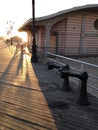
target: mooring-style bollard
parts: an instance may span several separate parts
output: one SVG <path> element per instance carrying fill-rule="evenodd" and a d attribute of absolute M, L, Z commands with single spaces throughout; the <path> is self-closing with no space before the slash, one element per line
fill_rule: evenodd
<path fill-rule="evenodd" d="M 80 93 L 79 97 L 77 101 L 77 104 L 81 105 L 86 106 L 90 105 L 87 95 L 87 85 L 88 73 L 87 72 L 83 72 L 81 76 L 81 84 Z"/>
<path fill-rule="evenodd" d="M 59 69 L 61 67 L 55 63 L 51 62 L 49 62 L 49 61 L 45 63 L 48 65 L 48 69 L 55 69 L 53 68 Z"/>
<path fill-rule="evenodd" d="M 77 79 L 81 80 L 81 86 L 78 101 L 77 99 L 77 104 L 85 106 L 90 105 L 87 95 L 87 85 L 88 73 L 86 72 L 82 72 L 84 73 L 79 74 L 72 72 L 68 64 L 63 67 L 61 67 L 58 65 L 52 62 L 47 62 L 48 68 L 49 69 L 58 68 L 59 70 L 58 74 L 64 79 L 63 85 L 61 89 L 61 90 L 69 92 L 71 89 L 69 82 L 69 76 L 79 78 Z"/>
<path fill-rule="evenodd" d="M 54 64 L 51 62 L 46 62 L 47 66 L 48 64 L 48 69 L 53 69 L 54 68 Z"/>
<path fill-rule="evenodd" d="M 65 79 L 64 80 L 63 85 L 61 89 L 61 90 L 66 91 L 70 91 L 71 89 L 71 88 L 69 84 L 69 77 L 70 69 L 69 65 L 65 65 L 65 66 L 59 69 L 60 75 L 61 73 L 61 78 Z"/>

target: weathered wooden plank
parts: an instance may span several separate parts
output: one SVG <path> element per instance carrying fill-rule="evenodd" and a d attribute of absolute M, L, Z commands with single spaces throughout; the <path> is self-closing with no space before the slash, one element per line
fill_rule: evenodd
<path fill-rule="evenodd" d="M 6 127 L 10 128 L 11 129 L 22 130 L 22 129 L 26 130 L 24 129 L 30 130 L 34 129 L 35 130 L 45 130 L 47 129 L 43 127 L 36 124 L 32 123 L 28 121 L 22 120 L 24 119 L 19 119 L 16 117 L 8 115 L 4 115 L 3 119 L 1 118 L 0 117 L 0 122 L 2 122 L 2 124 Z M 32 124 L 33 124 L 33 125 L 32 126 Z"/>
<path fill-rule="evenodd" d="M 32 130 L 85 130 L 83 129 L 93 130 L 91 129 L 97 130 L 98 128 L 98 110 L 97 112 L 98 105 L 97 101 L 98 99 L 89 95 L 90 101 L 94 103 L 93 104 L 89 106 L 86 107 L 77 105 L 76 102 L 77 98 L 79 95 L 79 91 L 73 85 L 72 90 L 70 93 L 64 92 L 59 89 L 63 83 L 60 77 L 58 78 L 56 74 L 55 75 L 53 70 L 51 72 L 46 69 L 44 65 L 38 64 L 34 64 L 32 69 L 30 62 L 29 64 L 29 61 L 27 61 L 27 57 L 24 57 L 23 66 L 23 68 L 22 64 L 18 65 L 20 62 L 21 56 L 18 57 L 17 60 L 11 60 L 13 59 L 13 55 L 10 51 L 6 50 L 2 50 L 7 52 L 5 54 L 0 52 L 2 59 L 2 60 L 0 58 L 0 62 L 2 61 L 2 65 L 0 69 L 1 74 L 0 75 L 0 126 L 3 130 L 3 128 L 10 130 L 8 129 L 25 130 L 23 129 Z M 55 102 L 61 103 L 60 102 L 60 101 L 64 102 L 65 106 L 58 107 L 59 103 L 56 107 Z M 18 72 L 17 67 L 22 68 L 22 74 L 20 70 Z M 7 61 L 4 63 L 3 58 Z M 4 68 L 3 67 L 4 64 Z"/>
<path fill-rule="evenodd" d="M 1 102 L 0 100 L 0 102 L 1 108 L 0 106 L 1 111 L 4 110 L 8 110 L 6 111 L 10 110 L 9 111 L 11 110 L 16 112 L 17 111 L 19 113 L 24 113 L 28 115 L 29 116 L 33 116 L 34 117 L 35 116 L 37 118 L 42 118 L 42 119 L 47 121 L 54 122 L 53 118 L 52 120 L 50 114 L 51 113 L 47 112 L 48 107 L 47 109 L 47 106 L 43 106 L 45 105 L 41 106 L 41 109 L 44 109 L 42 110 L 38 109 L 38 106 L 33 107 L 32 105 L 32 107 L 27 105 L 21 105 L 14 103 L 13 104 L 9 102 L 4 101 L 6 102 Z M 29 107 L 26 107 L 27 106 Z"/>

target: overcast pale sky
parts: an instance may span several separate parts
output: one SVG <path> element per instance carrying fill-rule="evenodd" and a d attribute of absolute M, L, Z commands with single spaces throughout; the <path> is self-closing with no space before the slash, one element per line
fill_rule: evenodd
<path fill-rule="evenodd" d="M 5 31 L 6 25 L 6 21 L 12 20 L 11 21 L 15 22 L 15 29 L 17 26 L 17 28 L 27 20 L 32 17 L 32 0 L 3 0 L 1 1 L 0 2 L 0 32 L 1 32 Z M 47 15 L 58 12 L 59 11 L 64 10 L 77 6 L 89 4 L 98 4 L 98 0 L 35 0 L 35 16 L 38 17 L 44 16 Z"/>

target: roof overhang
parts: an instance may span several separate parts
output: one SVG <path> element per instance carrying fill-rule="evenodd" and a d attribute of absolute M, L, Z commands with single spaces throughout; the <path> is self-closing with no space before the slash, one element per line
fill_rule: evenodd
<path fill-rule="evenodd" d="M 61 15 L 70 13 L 74 12 L 78 12 L 81 11 L 79 12 L 84 11 L 98 11 L 98 4 L 91 4 L 89 5 L 88 3 L 87 5 L 79 6 L 69 9 L 61 11 L 58 12 L 53 14 L 42 17 L 35 18 L 36 26 L 38 22 L 45 21 L 53 18 Z M 32 18 L 31 18 L 25 22 L 18 30 L 21 31 L 26 31 L 31 30 L 32 26 Z"/>

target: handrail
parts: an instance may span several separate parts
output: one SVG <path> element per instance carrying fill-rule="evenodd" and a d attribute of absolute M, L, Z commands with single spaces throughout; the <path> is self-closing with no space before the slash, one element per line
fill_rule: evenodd
<path fill-rule="evenodd" d="M 98 68 L 98 65 L 93 64 L 86 62 L 85 62 L 78 60 L 70 58 L 63 56 L 52 53 L 48 52 L 46 53 L 48 54 L 62 58 L 73 61 L 83 64 L 87 65 Z"/>
<path fill-rule="evenodd" d="M 58 58 L 66 59 L 71 61 L 76 62 L 81 64 L 81 67 L 79 71 L 77 68 L 71 66 L 69 67 L 76 71 L 79 72 L 83 72 L 84 65 L 89 65 L 87 66 L 93 67 L 97 69 L 98 67 L 98 65 L 93 64 L 86 62 L 74 59 L 67 57 L 59 55 L 53 53 L 47 52 L 47 58 L 49 60 L 51 60 L 64 66 L 65 64 L 61 62 L 59 62 Z M 98 76 L 88 73 L 89 77 L 94 78 L 96 81 L 97 83 L 98 77 Z M 90 85 L 93 83 L 89 84 L 91 83 L 88 83 L 89 87 L 97 91 L 98 91 L 98 88 L 94 87 L 96 86 Z M 57 57 L 56 58 L 56 60 L 52 58 L 50 58 L 48 57 L 49 55 Z"/>
<path fill-rule="evenodd" d="M 73 67 L 69 67 L 72 69 L 78 71 L 76 72 L 81 72 L 79 70 Z M 65 66 L 65 64 L 60 62 L 56 62 L 56 63 L 61 65 L 64 66 Z M 49 60 L 54 62 L 56 61 L 50 58 L 46 58 Z"/>

